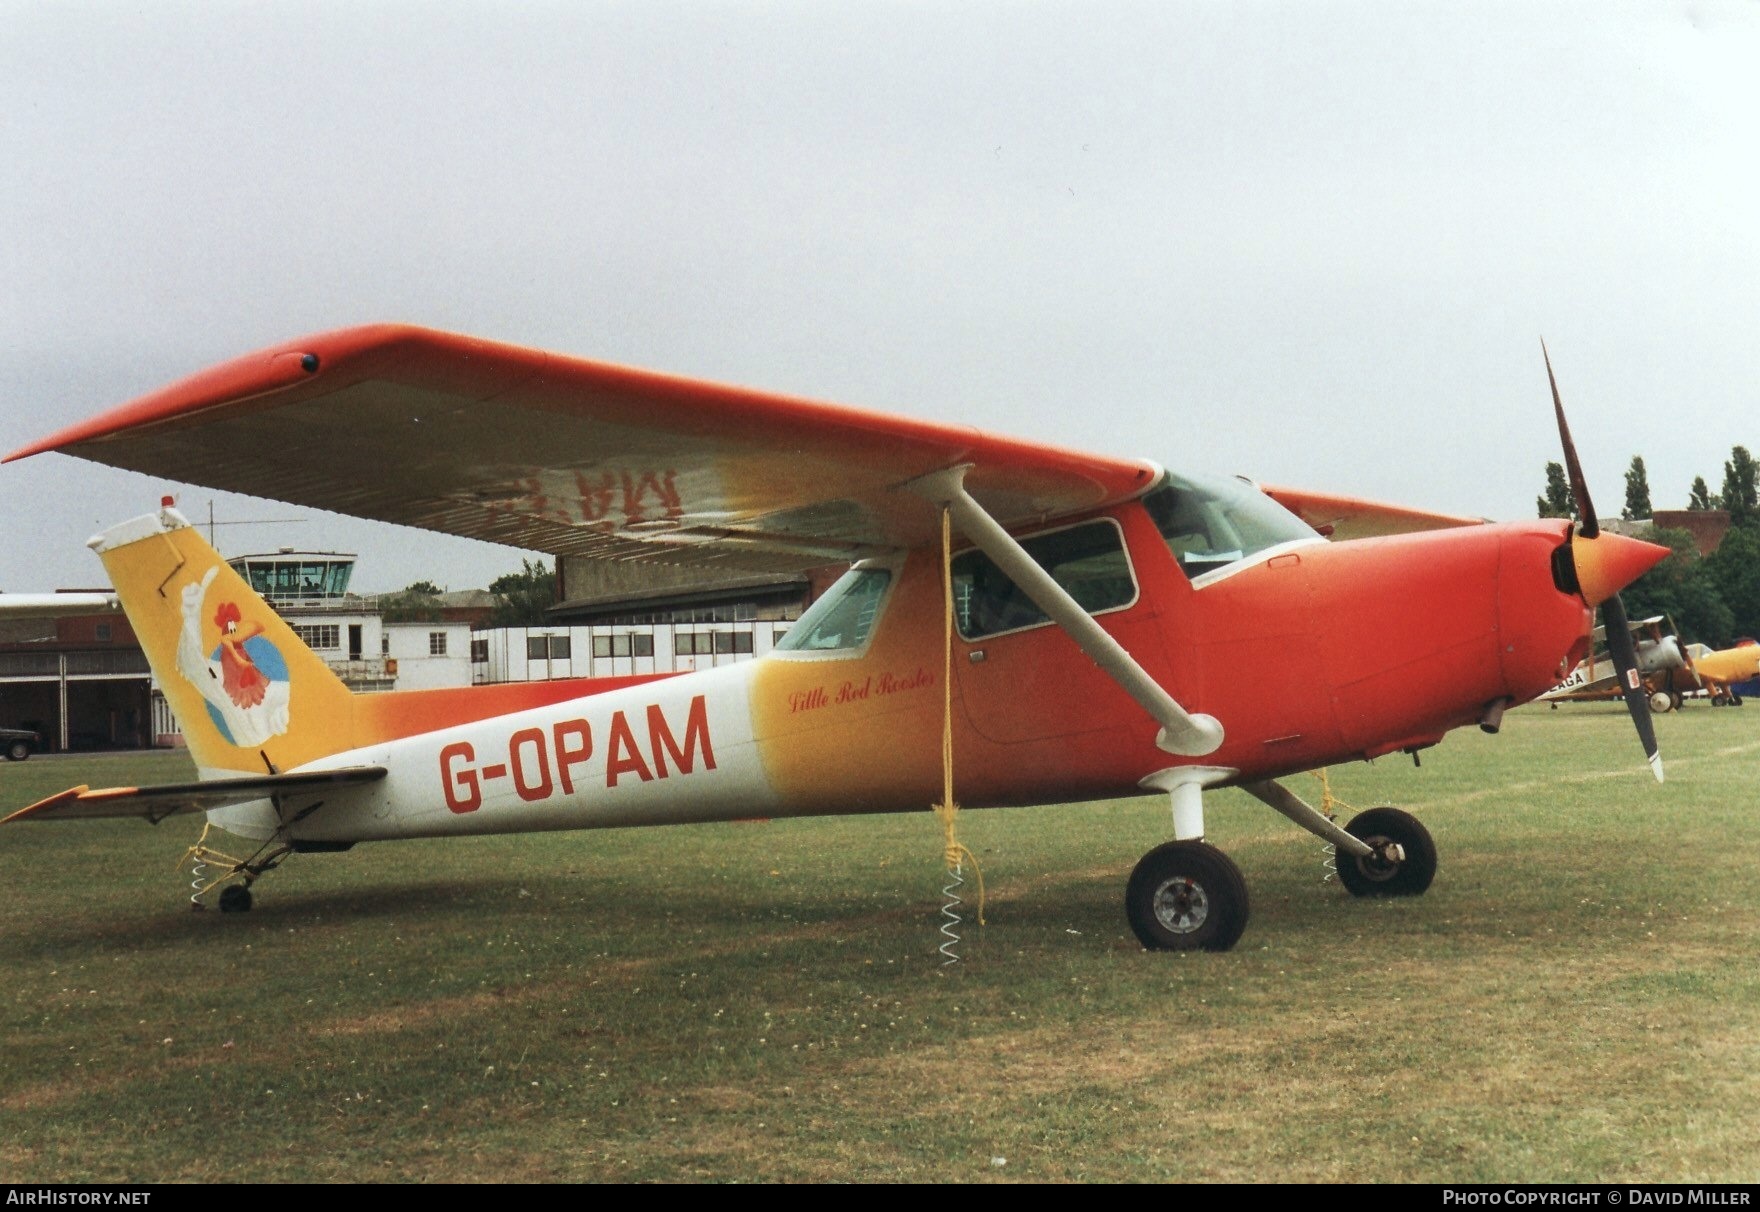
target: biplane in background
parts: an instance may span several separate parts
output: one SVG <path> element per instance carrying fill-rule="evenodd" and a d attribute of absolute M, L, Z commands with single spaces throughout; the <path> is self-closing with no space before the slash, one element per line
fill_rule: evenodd
<path fill-rule="evenodd" d="M 1631 623 L 1639 675 L 1650 711 L 1660 714 L 1679 709 L 1688 697 L 1703 692 L 1713 706 L 1741 706 L 1744 700 L 1735 688 L 1760 676 L 1760 645 L 1748 638 L 1727 649 L 1713 650 L 1704 644 L 1683 642 L 1671 618 L 1656 616 Z M 1624 698 L 1622 682 L 1603 644 L 1606 629 L 1598 627 L 1591 633 L 1591 653 L 1558 684 L 1538 699 L 1555 707 L 1562 702 L 1599 702 Z"/>
<path fill-rule="evenodd" d="M 1679 708 L 1685 695 L 1701 687 L 1694 673 L 1693 646 L 1682 641 L 1672 620 L 1660 615 L 1629 622 L 1636 654 L 1636 666 L 1649 709 L 1659 715 Z M 1605 626 L 1597 626 L 1591 633 L 1590 653 L 1556 685 L 1538 697 L 1540 701 L 1556 706 L 1564 702 L 1598 702 L 1624 699 L 1624 686 L 1606 647 Z"/>
<path fill-rule="evenodd" d="M 796 570 L 838 560 L 853 564 L 763 660 L 614 689 L 570 681 L 353 696 L 170 505 L 92 539 L 184 732 L 203 781 L 183 786 L 70 790 L 14 814 L 13 821 L 194 812 L 261 847 L 230 868 L 220 908 L 249 908 L 251 883 L 289 852 L 339 850 L 367 840 L 824 814 L 923 810 L 942 797 L 946 727 L 958 800 L 968 807 L 1055 803 L 1158 791 L 1171 799 L 1173 839 L 1138 862 L 1124 895 L 1132 928 L 1149 948 L 1229 949 L 1247 925 L 1248 893 L 1238 867 L 1206 839 L 1203 792 L 1236 785 L 1338 848 L 1340 881 L 1355 895 L 1416 895 L 1430 886 L 1438 856 L 1423 824 L 1397 808 L 1371 808 L 1341 828 L 1276 780 L 1333 763 L 1424 749 L 1465 724 L 1495 731 L 1506 708 L 1544 692 L 1583 655 L 1593 607 L 1623 618 L 1617 593 L 1667 550 L 1599 530 L 1553 384 L 1561 437 L 1583 519 L 1493 524 L 1165 470 L 1154 463 L 1086 455 L 961 428 L 765 394 L 413 328 L 384 326 L 318 334 L 210 369 L 10 455 L 58 451 L 152 475 L 572 557 L 662 561 L 707 569 Z M 1634 713 L 1654 773 L 1662 772 L 1647 713 Z"/>

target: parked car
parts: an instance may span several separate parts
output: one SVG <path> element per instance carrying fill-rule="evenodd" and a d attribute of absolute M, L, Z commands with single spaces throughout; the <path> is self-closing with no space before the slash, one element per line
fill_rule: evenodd
<path fill-rule="evenodd" d="M 4 749 L 5 757 L 12 762 L 25 760 L 40 747 L 40 737 L 36 732 L 22 729 L 0 728 L 0 744 Z"/>

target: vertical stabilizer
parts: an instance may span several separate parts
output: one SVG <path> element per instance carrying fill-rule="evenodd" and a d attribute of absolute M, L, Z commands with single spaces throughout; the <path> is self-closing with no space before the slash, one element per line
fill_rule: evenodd
<path fill-rule="evenodd" d="M 268 605 L 213 549 L 179 512 L 168 507 L 121 524 L 88 541 L 105 565 L 122 606 L 144 650 L 156 680 L 176 716 L 194 760 L 203 772 L 281 773 L 352 745 L 353 694 Z"/>

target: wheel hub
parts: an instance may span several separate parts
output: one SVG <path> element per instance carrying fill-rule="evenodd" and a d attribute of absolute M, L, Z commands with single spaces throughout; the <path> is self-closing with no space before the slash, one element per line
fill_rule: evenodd
<path fill-rule="evenodd" d="M 1357 860 L 1358 866 L 1365 877 L 1377 882 L 1385 882 L 1397 875 L 1405 855 L 1402 846 L 1384 837 L 1372 837 L 1363 839 L 1373 850 L 1372 855 L 1361 857 Z"/>
<path fill-rule="evenodd" d="M 1178 934 L 1190 934 L 1200 929 L 1209 916 L 1209 898 L 1202 886 L 1188 877 L 1177 877 L 1164 883 L 1157 889 L 1153 901 L 1153 910 L 1157 920 L 1168 931 Z"/>

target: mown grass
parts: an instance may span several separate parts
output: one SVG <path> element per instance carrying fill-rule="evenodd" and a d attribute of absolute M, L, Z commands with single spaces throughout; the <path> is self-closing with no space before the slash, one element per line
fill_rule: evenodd
<path fill-rule="evenodd" d="M 985 864 L 991 924 L 969 932 L 961 965 L 938 964 L 938 831 L 928 814 L 376 845 L 294 859 L 259 885 L 255 912 L 190 914 L 172 865 L 199 828 L 192 820 L 21 825 L 0 831 L 0 1172 L 13 1180 L 984 1180 L 1733 1180 L 1760 1179 L 1760 981 L 1755 774 L 1760 767 L 1760 713 L 1695 707 L 1660 722 L 1670 783 L 1652 786 L 1623 715 L 1597 706 L 1513 713 L 1499 738 L 1457 732 L 1415 771 L 1402 759 L 1335 771 L 1334 788 L 1349 801 L 1412 806 L 1437 836 L 1443 865 L 1431 894 L 1408 902 L 1356 902 L 1322 878 L 1319 843 L 1235 792 L 1212 797 L 1210 831 L 1247 872 L 1255 916 L 1230 955 L 1144 954 L 1127 932 L 1119 897 L 1135 859 L 1167 835 L 1158 799 L 962 815 L 961 832 Z M 8 810 L 71 780 L 126 783 L 182 777 L 183 758 L 159 755 L 0 766 L 0 806 Z"/>

